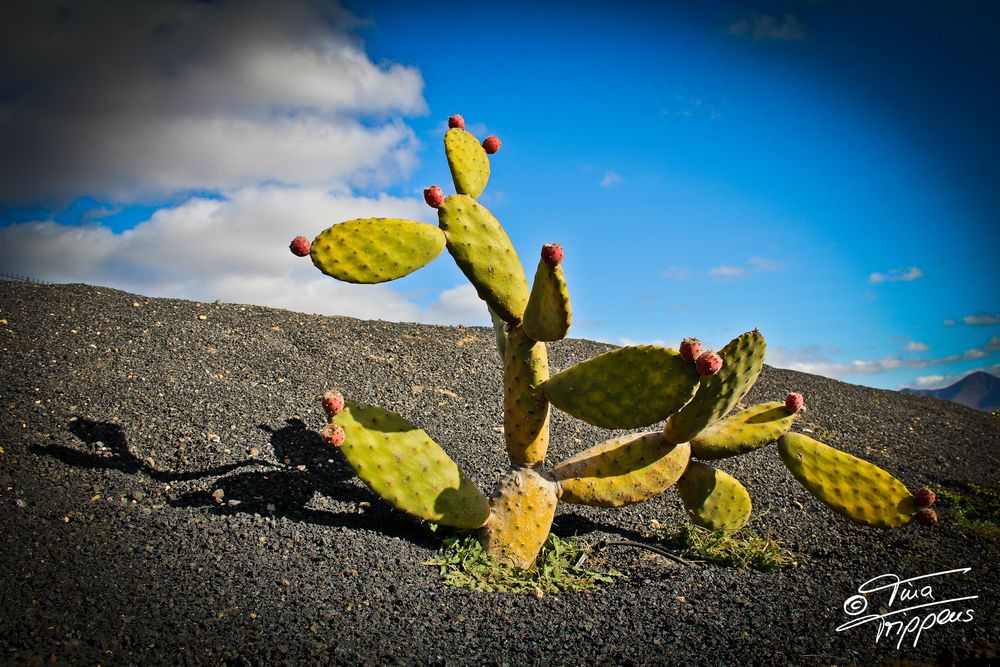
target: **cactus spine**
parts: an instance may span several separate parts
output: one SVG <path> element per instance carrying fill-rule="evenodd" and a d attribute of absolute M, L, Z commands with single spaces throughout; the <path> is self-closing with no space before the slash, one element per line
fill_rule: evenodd
<path fill-rule="evenodd" d="M 501 146 L 495 135 L 481 143 L 466 130 L 463 117 L 451 116 L 444 146 L 457 194 L 446 196 L 438 185 L 424 190 L 425 201 L 438 211 L 439 227 L 406 220 L 371 218 L 341 222 L 320 233 L 312 242 L 297 236 L 290 248 L 295 255 L 309 255 L 319 270 L 339 280 L 373 284 L 403 277 L 434 260 L 445 247 L 488 306 L 504 368 L 504 435 L 510 466 L 488 499 L 426 432 L 390 411 L 345 400 L 339 393 L 327 392 L 322 401 L 329 420 L 322 433 L 325 442 L 339 449 L 362 480 L 391 505 L 418 518 L 462 529 L 479 530 L 486 552 L 515 566 L 531 567 L 549 531 L 559 501 L 612 508 L 645 500 L 676 486 L 692 522 L 711 529 L 738 530 L 751 514 L 750 495 L 736 478 L 701 461 L 722 459 L 750 452 L 777 441 L 779 456 L 792 473 L 816 498 L 846 518 L 869 526 L 896 527 L 912 522 L 933 525 L 933 494 L 914 497 L 901 482 L 876 466 L 790 431 L 804 402 L 801 394 L 742 410 L 726 418 L 755 382 L 763 366 L 765 341 L 757 330 L 740 335 L 718 352 L 702 351 L 698 339 L 682 340 L 679 351 L 652 345 L 629 346 L 600 355 L 550 377 L 545 343 L 566 337 L 572 316 L 560 244 L 545 244 L 530 291 L 520 260 L 499 221 L 476 199 L 488 185 L 491 155 Z M 613 429 L 640 428 L 663 422 L 663 429 L 605 441 L 545 470 L 551 405 L 595 426 Z"/>

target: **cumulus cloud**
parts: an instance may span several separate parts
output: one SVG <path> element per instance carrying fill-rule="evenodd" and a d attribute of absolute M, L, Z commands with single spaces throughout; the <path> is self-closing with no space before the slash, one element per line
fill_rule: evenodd
<path fill-rule="evenodd" d="M 779 41 L 800 41 L 806 38 L 805 26 L 791 13 L 786 13 L 780 18 L 766 13 L 751 11 L 727 26 L 727 31 L 732 35 L 756 40 Z"/>
<path fill-rule="evenodd" d="M 468 288 L 446 289 L 430 305 L 422 305 L 397 291 L 394 284 L 356 285 L 339 282 L 318 272 L 307 258 L 295 258 L 288 250 L 289 240 L 300 233 L 310 237 L 333 223 L 359 217 L 381 216 L 431 221 L 432 213 L 421 201 L 384 196 L 368 198 L 334 194 L 326 190 L 271 186 L 238 190 L 224 199 L 193 198 L 176 207 L 159 209 L 150 220 L 118 234 L 103 226 L 73 226 L 41 221 L 0 227 L 0 264 L 12 271 L 52 282 L 83 282 L 104 285 L 147 295 L 260 304 L 311 313 L 347 315 L 361 318 L 442 323 L 486 324 L 486 307 Z"/>
<path fill-rule="evenodd" d="M 874 284 L 886 282 L 908 282 L 919 279 L 924 276 L 924 272 L 918 267 L 914 266 L 905 269 L 901 268 L 893 269 L 886 272 L 874 272 L 869 277 L 869 282 Z"/>
<path fill-rule="evenodd" d="M 116 0 L 98 3 L 75 3 L 69 11 L 54 3 L 20 3 L 0 29 L 0 147 L 0 200 L 9 205 L 69 200 L 83 193 L 119 203 L 161 197 L 180 191 L 239 189 L 267 182 L 315 186 L 334 184 L 379 186 L 412 170 L 419 143 L 398 116 L 425 112 L 421 73 L 410 66 L 372 64 L 351 32 L 357 20 L 335 5 L 305 0 L 284 2 L 194 3 L 177 0 L 145 4 Z"/>
<path fill-rule="evenodd" d="M 929 346 L 925 343 L 917 341 L 911 341 L 903 348 L 907 351 L 914 352 L 924 352 L 930 350 Z"/>
<path fill-rule="evenodd" d="M 622 182 L 622 176 L 614 171 L 607 171 L 602 178 L 600 185 L 604 188 L 609 188 L 617 185 Z"/>

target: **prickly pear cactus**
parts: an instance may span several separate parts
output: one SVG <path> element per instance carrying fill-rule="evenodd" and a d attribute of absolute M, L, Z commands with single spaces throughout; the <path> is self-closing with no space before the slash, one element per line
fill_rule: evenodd
<path fill-rule="evenodd" d="M 461 529 L 478 530 L 487 553 L 512 565 L 531 567 L 548 534 L 559 501 L 610 508 L 644 501 L 675 486 L 692 522 L 713 530 L 738 530 L 752 513 L 749 493 L 737 479 L 707 463 L 756 450 L 776 442 L 781 461 L 804 487 L 830 509 L 857 523 L 884 528 L 935 523 L 932 494 L 923 489 L 915 495 L 889 473 L 869 463 L 790 431 L 805 403 L 800 394 L 730 413 L 747 393 L 763 368 L 766 341 L 757 329 L 738 336 L 718 352 L 703 350 L 698 339 L 683 339 L 678 351 L 660 346 L 629 346 L 593 358 L 550 377 L 545 344 L 567 336 L 572 315 L 560 244 L 545 244 L 530 288 L 523 267 L 506 232 L 492 213 L 476 199 L 489 184 L 491 156 L 501 148 L 499 138 L 491 135 L 482 144 L 464 128 L 464 118 L 453 115 L 443 144 L 457 193 L 449 196 L 437 185 L 424 190 L 425 202 L 438 211 L 439 225 L 385 218 L 356 219 L 336 224 L 314 238 L 296 237 L 289 248 L 297 256 L 309 256 L 320 271 L 345 282 L 378 283 L 400 278 L 431 262 L 446 248 L 489 308 L 504 369 L 504 433 L 511 466 L 487 498 L 427 433 L 386 409 L 348 401 L 334 391 L 322 397 L 329 422 L 320 434 L 327 444 L 339 449 L 361 479 L 389 504 L 418 518 Z M 600 443 L 545 470 L 551 406 L 589 423 L 607 429 L 646 428 L 662 422 L 662 428 Z"/>

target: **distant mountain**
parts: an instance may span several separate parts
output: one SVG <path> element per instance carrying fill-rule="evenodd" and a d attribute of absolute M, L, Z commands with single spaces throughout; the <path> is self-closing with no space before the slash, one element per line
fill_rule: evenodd
<path fill-rule="evenodd" d="M 1000 409 L 1000 378 L 985 372 L 979 371 L 970 374 L 950 386 L 938 389 L 921 390 L 906 388 L 902 389 L 903 393 L 933 397 L 954 402 L 978 410 L 989 412 Z"/>

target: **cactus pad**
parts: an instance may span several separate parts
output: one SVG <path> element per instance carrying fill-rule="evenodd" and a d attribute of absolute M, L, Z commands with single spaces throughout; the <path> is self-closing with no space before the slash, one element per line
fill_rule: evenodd
<path fill-rule="evenodd" d="M 441 448 L 427 434 L 396 414 L 377 407 L 348 402 L 344 410 L 332 418 L 331 422 L 343 428 L 346 436 L 340 449 L 360 478 L 380 496 L 398 509 L 425 520 L 459 528 L 470 529 L 482 526 L 488 518 L 489 508 L 485 497 Z"/>
<path fill-rule="evenodd" d="M 456 127 L 448 130 L 445 136 L 445 152 L 456 190 L 460 194 L 468 195 L 474 198 L 478 197 L 486 187 L 490 174 L 490 163 L 486 152 L 477 139 L 470 133 L 461 128 Z"/>
<path fill-rule="evenodd" d="M 703 430 L 727 414 L 747 392 L 756 380 L 762 368 L 766 346 L 763 336 L 756 329 L 738 337 L 725 346 L 719 353 L 723 360 L 722 368 L 715 374 L 702 376 L 694 398 L 676 414 L 672 415 L 665 425 L 665 434 L 671 442 L 686 442 L 694 438 Z"/>
<path fill-rule="evenodd" d="M 484 529 L 483 541 L 486 552 L 492 556 L 517 567 L 527 568 L 533 565 L 537 555 L 549 532 L 557 503 L 557 485 L 548 475 L 531 468 L 521 468 L 510 471 L 500 482 L 489 500 L 491 515 Z"/>
<path fill-rule="evenodd" d="M 787 433 L 778 442 L 778 450 L 783 462 L 797 480 L 815 497 L 836 512 L 858 523 L 881 528 L 899 527 L 909 523 L 918 508 L 913 497 L 902 483 L 887 472 L 868 462 L 797 433 Z"/>
<path fill-rule="evenodd" d="M 685 507 L 692 522 L 697 525 L 710 530 L 735 531 L 744 526 L 750 517 L 752 507 L 749 494 L 740 482 L 730 475 L 709 465 L 692 460 L 687 469 L 678 482 L 678 489 Z"/>
<path fill-rule="evenodd" d="M 703 431 L 695 438 L 690 441 L 693 456 L 705 460 L 719 459 L 746 453 L 775 441 L 789 431 L 796 418 L 796 414 L 790 413 L 782 402 L 769 402 L 739 412 L 722 421 L 717 422 Z"/>
<path fill-rule="evenodd" d="M 538 388 L 549 376 L 546 348 L 544 344 L 533 341 L 526 336 L 521 326 L 511 328 L 507 338 L 505 349 L 504 380 L 504 434 L 509 458 L 513 464 L 537 465 L 544 461 L 549 439 L 549 402 Z"/>
<path fill-rule="evenodd" d="M 660 432 L 628 436 L 603 442 L 562 462 L 553 469 L 552 474 L 560 484 L 562 501 L 578 504 L 608 507 L 616 507 L 642 501 L 657 495 L 676 483 L 687 466 L 690 458 L 689 444 L 670 445 Z"/>
<path fill-rule="evenodd" d="M 626 347 L 603 354 L 565 370 L 549 379 L 541 388 L 552 404 L 571 415 L 596 426 L 607 428 L 640 428 L 664 419 L 690 400 L 698 384 L 698 377 L 692 365 L 684 361 L 675 350 L 652 345 Z"/>
<path fill-rule="evenodd" d="M 440 226 L 447 239 L 447 247 L 460 268 L 493 311 L 507 322 L 516 323 L 521 320 L 528 298 L 528 288 L 522 265 L 506 233 L 489 210 L 467 195 L 451 195 L 438 210 Z"/>
<path fill-rule="evenodd" d="M 569 293 L 561 263 L 551 266 L 543 260 L 538 265 L 524 316 L 524 329 L 529 337 L 537 341 L 554 341 L 563 339 L 570 329 L 572 316 Z"/>
<path fill-rule="evenodd" d="M 406 220 L 383 218 L 365 218 L 336 224 L 320 233 L 312 242 L 310 254 L 313 264 L 325 274 L 346 282 L 372 284 L 398 279 L 426 265 L 435 259 L 445 247 L 446 235 L 432 225 Z"/>

